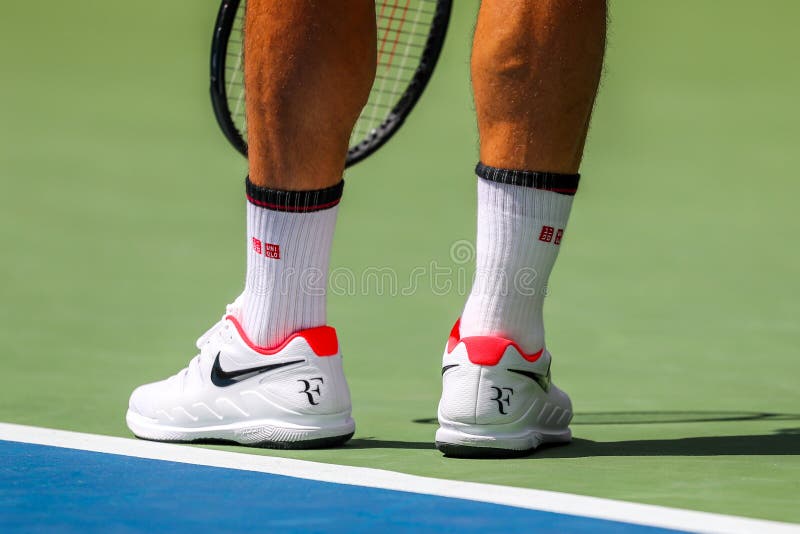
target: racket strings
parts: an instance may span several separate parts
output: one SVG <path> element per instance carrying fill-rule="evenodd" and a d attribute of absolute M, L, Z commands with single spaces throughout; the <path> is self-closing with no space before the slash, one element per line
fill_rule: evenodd
<path fill-rule="evenodd" d="M 387 119 L 413 79 L 422 57 L 436 11 L 437 0 L 376 0 L 377 45 L 378 52 L 376 76 L 368 100 L 359 117 L 351 135 L 350 146 L 354 146 L 374 135 L 382 123 Z M 226 52 L 225 82 L 228 107 L 233 123 L 246 140 L 247 134 L 245 100 L 243 46 L 244 41 L 245 1 L 240 4 L 235 16 Z"/>
<path fill-rule="evenodd" d="M 245 6 L 246 2 L 242 2 L 239 7 L 234 18 L 226 52 L 225 65 L 225 79 L 227 102 L 231 118 L 235 126 L 245 140 L 247 138 L 247 127 L 245 113 L 244 60 L 243 54 L 244 46 L 244 36 Z"/>

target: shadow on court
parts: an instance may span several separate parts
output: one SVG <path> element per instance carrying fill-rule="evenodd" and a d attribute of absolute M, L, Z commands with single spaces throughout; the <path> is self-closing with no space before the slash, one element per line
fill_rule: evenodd
<path fill-rule="evenodd" d="M 667 439 L 649 439 L 600 442 L 578 438 L 566 445 L 540 447 L 530 458 L 572 458 L 614 456 L 667 456 L 796 455 L 800 454 L 800 428 L 785 428 L 770 434 L 709 436 Z M 641 411 L 637 412 L 600 412 L 576 414 L 573 425 L 617 425 L 757 421 L 800 421 L 800 414 L 788 414 L 764 412 L 708 411 L 651 412 Z M 359 449 L 387 449 L 430 450 L 434 448 L 432 442 L 387 441 L 368 437 L 351 440 L 345 447 Z M 436 418 L 420 418 L 412 421 L 421 424 L 437 424 Z"/>
<path fill-rule="evenodd" d="M 800 428 L 778 430 L 775 434 L 715 436 L 646 440 L 633 440 L 610 442 L 598 442 L 577 438 L 569 445 L 541 448 L 531 458 L 571 458 L 613 456 L 721 456 L 740 455 L 753 456 L 776 455 L 800 455 Z"/>
<path fill-rule="evenodd" d="M 342 448 L 349 449 L 402 449 L 431 450 L 435 449 L 433 441 L 419 442 L 396 441 L 375 439 L 371 437 L 360 438 L 352 439 L 345 444 Z"/>
<path fill-rule="evenodd" d="M 691 437 L 685 438 L 599 442 L 575 437 L 571 444 L 540 447 L 529 459 L 546 458 L 572 458 L 614 456 L 711 456 L 752 455 L 756 456 L 773 455 L 800 455 L 800 428 L 778 430 L 775 434 Z M 423 442 L 391 441 L 366 437 L 352 440 L 345 445 L 344 449 L 386 449 L 431 450 L 435 447 L 431 441 Z"/>
<path fill-rule="evenodd" d="M 627 411 L 623 412 L 590 412 L 576 413 L 570 425 L 617 425 L 640 424 L 659 424 L 709 422 L 762 421 L 800 421 L 800 414 L 791 414 L 766 412 L 726 411 Z M 438 424 L 435 417 L 425 418 L 415 419 L 411 422 L 422 424 Z"/>

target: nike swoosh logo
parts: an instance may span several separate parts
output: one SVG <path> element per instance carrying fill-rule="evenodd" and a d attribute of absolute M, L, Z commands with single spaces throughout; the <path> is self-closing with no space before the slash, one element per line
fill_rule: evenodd
<path fill-rule="evenodd" d="M 447 365 L 443 367 L 442 368 L 442 372 L 441 370 L 442 376 L 448 370 L 454 367 L 456 367 L 460 365 L 458 364 L 450 364 L 452 365 Z"/>
<path fill-rule="evenodd" d="M 551 385 L 551 376 L 548 368 L 548 373 L 544 375 L 530 371 L 511 369 L 506 369 L 510 372 L 518 374 L 529 378 L 536 382 L 545 392 L 549 392 Z"/>
<path fill-rule="evenodd" d="M 211 370 L 210 377 L 213 384 L 218 387 L 226 387 L 239 382 L 238 378 L 247 375 L 252 375 L 261 374 L 291 365 L 303 362 L 305 360 L 298 360 L 267 365 L 232 371 L 226 371 L 222 369 L 219 361 L 221 352 L 218 352 Z"/>

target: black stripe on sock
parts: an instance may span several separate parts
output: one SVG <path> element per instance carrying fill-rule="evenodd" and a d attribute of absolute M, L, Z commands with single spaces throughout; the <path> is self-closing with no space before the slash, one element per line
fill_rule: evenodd
<path fill-rule="evenodd" d="M 476 166 L 475 172 L 481 178 L 499 183 L 551 191 L 565 195 L 574 196 L 577 190 L 580 177 L 580 174 L 564 174 L 547 172 L 504 169 L 488 166 L 480 162 Z"/>
<path fill-rule="evenodd" d="M 246 180 L 246 194 L 248 201 L 255 205 L 276 211 L 297 212 L 309 212 L 318 211 L 330 208 L 338 204 L 342 196 L 344 184 L 343 180 L 333 186 L 323 189 L 303 191 L 289 191 L 272 189 L 255 185 L 250 181 L 248 176 Z"/>

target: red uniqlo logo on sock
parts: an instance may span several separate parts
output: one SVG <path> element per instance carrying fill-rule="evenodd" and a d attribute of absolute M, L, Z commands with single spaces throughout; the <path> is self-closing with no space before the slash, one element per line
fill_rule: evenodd
<path fill-rule="evenodd" d="M 280 259 L 280 247 L 276 244 L 264 243 L 264 255 L 269 258 L 276 259 Z"/>
<path fill-rule="evenodd" d="M 542 226 L 538 240 L 549 243 L 551 242 L 555 245 L 559 245 L 563 237 L 564 229 L 560 228 L 556 230 L 554 227 L 548 226 Z"/>
<path fill-rule="evenodd" d="M 255 237 L 252 237 L 252 244 L 254 252 L 259 255 L 263 255 L 268 258 L 275 259 L 280 259 L 280 246 L 276 244 L 266 243 Z"/>

